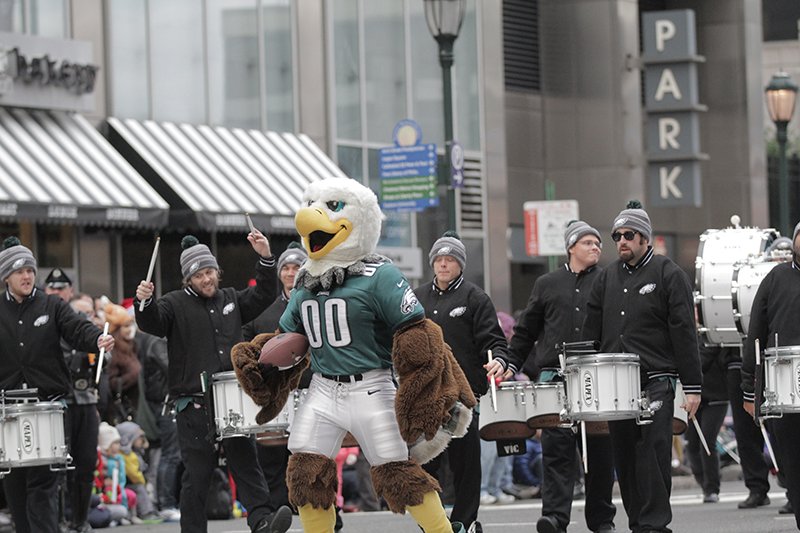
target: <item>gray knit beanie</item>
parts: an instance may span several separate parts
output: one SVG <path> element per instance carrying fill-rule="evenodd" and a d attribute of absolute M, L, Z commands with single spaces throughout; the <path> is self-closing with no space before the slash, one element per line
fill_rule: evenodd
<path fill-rule="evenodd" d="M 282 268 L 287 264 L 294 264 L 300 266 L 302 266 L 305 261 L 308 257 L 304 248 L 298 242 L 294 241 L 289 244 L 287 248 L 279 257 L 277 265 L 277 272 L 280 273 Z"/>
<path fill-rule="evenodd" d="M 647 241 L 651 241 L 652 231 L 651 223 L 648 214 L 644 210 L 641 203 L 636 200 L 630 200 L 625 209 L 621 211 L 614 221 L 612 228 L 612 233 L 618 229 L 623 227 L 638 231 Z"/>
<path fill-rule="evenodd" d="M 459 264 L 462 271 L 465 269 L 466 259 L 466 249 L 458 234 L 454 231 L 446 231 L 433 245 L 429 253 L 429 263 L 431 267 L 438 256 L 448 255 L 454 257 Z"/>
<path fill-rule="evenodd" d="M 794 228 L 792 241 L 793 243 L 796 241 L 798 234 L 799 232 L 800 234 L 800 221 Z"/>
<path fill-rule="evenodd" d="M 28 267 L 32 268 L 36 273 L 37 267 L 37 263 L 30 249 L 22 245 L 17 237 L 7 237 L 3 243 L 3 248 L 0 252 L 0 282 L 4 282 L 12 273 L 23 268 Z"/>
<path fill-rule="evenodd" d="M 598 241 L 602 242 L 600 234 L 597 230 L 589 225 L 585 222 L 580 220 L 572 220 L 567 224 L 564 235 L 565 241 L 565 248 L 567 251 L 581 239 L 584 235 L 593 235 L 597 237 Z"/>
<path fill-rule="evenodd" d="M 184 282 L 189 280 L 192 275 L 198 271 L 205 268 L 214 268 L 219 270 L 217 260 L 206 245 L 200 244 L 197 238 L 191 235 L 187 235 L 182 239 L 181 244 L 182 252 L 180 258 L 181 271 Z"/>

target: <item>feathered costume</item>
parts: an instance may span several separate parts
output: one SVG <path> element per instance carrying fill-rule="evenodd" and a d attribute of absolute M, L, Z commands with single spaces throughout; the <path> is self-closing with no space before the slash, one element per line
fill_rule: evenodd
<path fill-rule="evenodd" d="M 407 511 L 427 533 L 448 533 L 462 530 L 461 524 L 449 524 L 438 496 L 439 484 L 419 466 L 442 452 L 452 437 L 464 435 L 476 400 L 438 325 L 424 318 L 424 312 L 404 276 L 388 259 L 375 253 L 382 217 L 374 192 L 351 179 L 331 178 L 312 183 L 304 193 L 304 203 L 294 219 L 309 257 L 299 273 L 288 306 L 279 323 L 282 331 L 303 333 L 309 338 L 313 378 L 305 402 L 297 409 L 289 440 L 291 455 L 286 476 L 290 500 L 298 509 L 304 530 L 310 533 L 333 533 L 337 477 L 334 458 L 347 431 L 355 436 L 372 467 L 371 474 L 376 491 L 396 514 Z M 232 362 L 242 387 L 262 409 L 257 418 L 261 424 L 279 414 L 291 390 L 296 387 L 306 363 L 285 371 L 265 370 L 257 363 L 261 347 L 273 334 L 262 334 L 249 343 L 239 343 L 232 351 Z"/>

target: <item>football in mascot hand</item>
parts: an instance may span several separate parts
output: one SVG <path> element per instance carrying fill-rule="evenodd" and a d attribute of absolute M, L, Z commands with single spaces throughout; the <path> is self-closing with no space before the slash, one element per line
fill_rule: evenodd
<path fill-rule="evenodd" d="M 264 345 L 260 353 L 259 362 L 266 367 L 276 367 L 280 370 L 285 370 L 293 367 L 302 361 L 308 352 L 309 347 L 309 343 L 306 336 L 298 333 L 280 333 L 267 341 Z"/>

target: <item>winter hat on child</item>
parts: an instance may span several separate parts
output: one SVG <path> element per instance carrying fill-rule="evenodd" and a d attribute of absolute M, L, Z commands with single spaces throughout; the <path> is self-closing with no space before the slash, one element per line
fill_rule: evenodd
<path fill-rule="evenodd" d="M 141 427 L 137 423 L 130 421 L 126 421 L 117 425 L 116 428 L 120 437 L 120 443 L 121 449 L 124 454 L 127 454 L 131 452 L 133 443 L 138 437 L 145 436 L 145 434 Z"/>
<path fill-rule="evenodd" d="M 30 249 L 22 245 L 18 238 L 13 236 L 5 239 L 3 243 L 3 248 L 0 252 L 0 282 L 2 282 L 14 272 L 23 268 L 28 267 L 32 268 L 35 274 L 37 267 L 36 261 Z"/>
<path fill-rule="evenodd" d="M 107 451 L 114 442 L 121 440 L 120 434 L 116 427 L 110 425 L 106 422 L 101 422 L 99 427 L 98 436 L 98 447 L 103 451 Z"/>
<path fill-rule="evenodd" d="M 292 241 L 287 248 L 279 257 L 277 265 L 277 272 L 280 273 L 282 268 L 287 264 L 294 264 L 300 266 L 302 266 L 308 256 L 305 250 L 299 242 Z"/>
<path fill-rule="evenodd" d="M 583 221 L 579 220 L 572 220 L 567 224 L 564 235 L 565 239 L 565 248 L 567 251 L 584 236 L 590 234 L 596 236 L 598 240 L 602 242 L 600 234 L 597 230 Z"/>
<path fill-rule="evenodd" d="M 625 209 L 621 211 L 614 221 L 612 228 L 612 233 L 618 229 L 623 227 L 632 229 L 640 233 L 646 240 L 651 241 L 652 229 L 649 217 L 639 201 L 635 200 L 630 200 Z"/>
<path fill-rule="evenodd" d="M 198 239 L 190 234 L 182 238 L 181 244 L 182 252 L 180 258 L 181 271 L 184 282 L 189 280 L 194 273 L 205 268 L 214 268 L 219 270 L 219 266 L 215 257 L 207 246 L 199 243 Z"/>
<path fill-rule="evenodd" d="M 457 232 L 448 230 L 433 245 L 429 253 L 429 263 L 432 268 L 436 258 L 440 256 L 452 256 L 459 264 L 462 271 L 465 269 L 466 257 L 466 249 Z"/>

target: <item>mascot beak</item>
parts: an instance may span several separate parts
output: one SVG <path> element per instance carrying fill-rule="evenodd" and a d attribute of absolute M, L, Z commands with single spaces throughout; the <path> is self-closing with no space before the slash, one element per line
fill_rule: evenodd
<path fill-rule="evenodd" d="M 349 237 L 353 229 L 353 225 L 347 218 L 342 218 L 332 221 L 322 209 L 314 207 L 304 207 L 299 210 L 295 217 L 296 228 L 302 239 L 310 259 L 317 260 L 324 257 Z"/>

